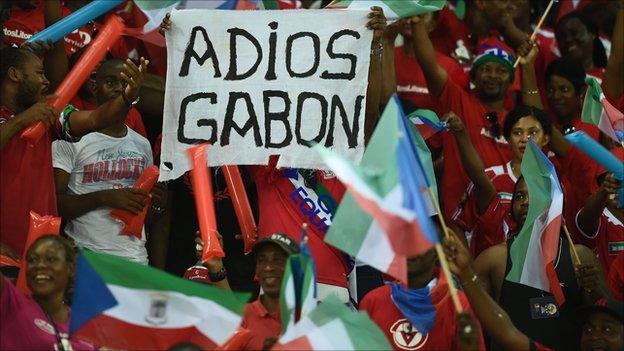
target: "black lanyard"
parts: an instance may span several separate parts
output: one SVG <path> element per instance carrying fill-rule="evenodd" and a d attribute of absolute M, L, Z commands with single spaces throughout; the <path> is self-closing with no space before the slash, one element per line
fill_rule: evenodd
<path fill-rule="evenodd" d="M 71 345 L 68 349 L 67 348 L 66 350 L 64 341 L 68 342 L 68 340 L 62 338 L 54 321 L 48 313 L 44 310 L 44 315 L 45 313 L 46 317 L 51 324 L 54 330 L 54 331 L 58 346 L 60 350 L 58 351 L 72 351 Z"/>

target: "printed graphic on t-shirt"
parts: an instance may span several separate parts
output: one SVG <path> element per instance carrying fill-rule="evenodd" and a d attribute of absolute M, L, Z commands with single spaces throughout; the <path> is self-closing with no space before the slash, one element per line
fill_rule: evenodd
<path fill-rule="evenodd" d="M 290 180 L 294 187 L 294 191 L 289 196 L 304 216 L 308 218 L 310 225 L 314 226 L 321 232 L 326 233 L 332 222 L 334 212 L 337 206 L 336 202 L 328 192 L 320 192 L 319 189 L 313 189 L 307 186 L 301 174 L 295 169 L 285 171 L 284 176 Z"/>
<path fill-rule="evenodd" d="M 426 344 L 428 338 L 428 334 L 424 335 L 417 330 L 407 319 L 399 319 L 391 326 L 390 331 L 392 333 L 394 344 L 400 348 L 404 350 L 418 350 Z"/>
<path fill-rule="evenodd" d="M 103 181 L 112 181 L 126 179 L 138 179 L 142 171 L 146 165 L 146 160 L 139 152 L 119 150 L 115 153 L 104 151 L 98 152 L 97 161 L 83 166 L 83 174 L 81 182 L 85 184 Z"/>

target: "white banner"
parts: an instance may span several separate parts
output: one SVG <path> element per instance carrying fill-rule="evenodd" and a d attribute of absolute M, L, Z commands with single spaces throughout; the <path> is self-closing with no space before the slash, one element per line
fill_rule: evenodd
<path fill-rule="evenodd" d="M 365 28 L 368 11 L 332 10 L 244 11 L 203 10 L 180 10 L 171 13 L 172 27 L 166 34 L 168 62 L 164 112 L 160 180 L 175 179 L 190 169 L 186 149 L 195 144 L 209 142 L 208 161 L 211 166 L 232 164 L 247 165 L 266 165 L 270 155 L 280 155 L 278 167 L 326 168 L 317 154 L 309 149 L 308 141 L 319 143 L 356 162 L 361 158 L 364 147 L 364 118 L 372 31 Z"/>

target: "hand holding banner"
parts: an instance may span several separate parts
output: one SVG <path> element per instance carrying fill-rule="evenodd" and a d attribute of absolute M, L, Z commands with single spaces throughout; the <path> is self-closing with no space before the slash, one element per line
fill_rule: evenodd
<path fill-rule="evenodd" d="M 121 21 L 116 16 L 112 16 L 107 22 L 100 32 L 98 36 L 88 48 L 57 89 L 54 97 L 47 102 L 58 110 L 62 111 L 65 106 L 76 94 L 82 85 L 113 44 L 117 41 L 125 27 Z M 34 144 L 42 137 L 46 130 L 43 122 L 37 122 L 26 129 L 21 133 L 21 138 L 25 140 L 30 144 Z"/>
<path fill-rule="evenodd" d="M 208 171 L 206 155 L 206 150 L 209 144 L 202 144 L 189 148 L 187 151 L 190 162 L 193 167 L 191 171 L 191 180 L 196 206 L 201 238 L 204 244 L 202 254 L 201 261 L 205 262 L 213 258 L 225 256 L 216 234 L 217 227 L 215 213 L 213 198 L 213 193 L 210 175 Z"/>

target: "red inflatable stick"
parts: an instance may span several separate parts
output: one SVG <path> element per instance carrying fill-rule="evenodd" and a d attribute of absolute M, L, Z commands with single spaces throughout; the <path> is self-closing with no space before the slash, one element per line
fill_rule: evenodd
<path fill-rule="evenodd" d="M 222 167 L 228 191 L 230 195 L 239 224 L 244 243 L 244 250 L 245 254 L 250 253 L 252 248 L 256 241 L 257 237 L 257 228 L 247 195 L 238 166 L 232 165 Z"/>
<path fill-rule="evenodd" d="M 117 40 L 121 35 L 125 27 L 123 23 L 115 16 L 111 16 L 94 41 L 89 46 L 85 52 L 56 90 L 55 96 L 47 102 L 59 111 L 63 109 L 76 94 L 80 88 L 96 67 L 109 49 Z M 28 127 L 21 135 L 21 138 L 25 140 L 31 145 L 36 144 L 46 131 L 45 126 L 42 122 L 38 122 Z"/>
<path fill-rule="evenodd" d="M 125 210 L 115 209 L 111 212 L 111 216 L 124 223 L 124 227 L 122 230 L 122 234 L 126 234 L 133 235 L 141 240 L 143 226 L 148 209 L 152 199 L 148 197 L 144 201 L 144 207 L 141 213 L 135 215 Z M 133 188 L 142 190 L 148 193 L 150 193 L 157 181 L 159 174 L 158 167 L 153 165 L 146 168 L 134 184 Z"/>
<path fill-rule="evenodd" d="M 213 198 L 213 193 L 210 175 L 208 171 L 206 154 L 207 144 L 203 144 L 192 147 L 187 150 L 190 160 L 190 162 L 193 167 L 191 171 L 191 181 L 194 195 L 201 238 L 204 243 L 201 261 L 205 262 L 213 258 L 220 257 L 224 257 L 225 255 L 216 234 L 217 226 Z"/>
<path fill-rule="evenodd" d="M 245 328 L 241 328 L 236 330 L 232 336 L 221 346 L 216 348 L 215 350 L 220 351 L 228 351 L 241 350 L 249 341 L 252 337 L 251 331 Z"/>
<path fill-rule="evenodd" d="M 26 243 L 20 264 L 20 269 L 17 282 L 17 287 L 25 293 L 30 294 L 30 290 L 27 285 L 25 276 L 27 259 L 26 255 L 31 245 L 41 236 L 52 234 L 58 235 L 60 231 L 61 219 L 60 217 L 48 216 L 42 216 L 30 210 L 30 224 Z"/>

